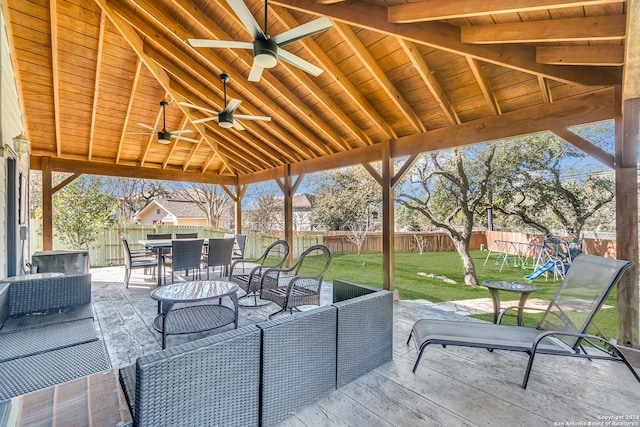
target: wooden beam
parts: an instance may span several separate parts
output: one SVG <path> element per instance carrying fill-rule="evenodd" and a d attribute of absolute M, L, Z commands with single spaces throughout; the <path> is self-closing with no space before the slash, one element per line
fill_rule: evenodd
<path fill-rule="evenodd" d="M 616 258 L 634 261 L 633 266 L 628 273 L 624 275 L 617 286 L 618 344 L 640 349 L 640 330 L 639 307 L 640 302 L 638 284 L 638 186 L 637 157 L 638 151 L 637 142 L 640 137 L 640 98 L 622 100 L 621 89 L 616 96 L 620 103 L 616 117 L 616 147 L 615 151 L 616 165 L 615 173 L 616 189 Z"/>
<path fill-rule="evenodd" d="M 213 173 L 205 173 L 190 171 L 183 171 L 180 169 L 166 169 L 120 165 L 115 165 L 114 163 L 92 162 L 77 160 L 54 158 L 49 161 L 51 170 L 57 172 L 68 172 L 75 173 L 148 179 L 219 184 L 236 184 L 236 177 L 232 176 L 220 175 Z M 47 157 L 31 156 L 30 168 L 36 170 L 43 170 Z"/>
<path fill-rule="evenodd" d="M 537 76 L 538 82 L 541 92 L 543 100 L 547 104 L 552 102 L 552 99 L 549 86 L 547 80 L 542 76 Z"/>
<path fill-rule="evenodd" d="M 387 22 L 387 8 L 362 1 L 352 1 L 335 5 L 320 5 L 311 0 L 270 0 L 270 4 L 321 16 L 328 16 L 335 21 L 368 29 L 380 33 L 401 38 L 456 54 L 470 56 L 479 60 L 533 74 L 539 74 L 551 79 L 567 83 L 595 86 L 620 84 L 622 76 L 621 71 L 607 67 L 567 67 L 535 63 L 535 46 L 500 45 L 496 46 L 464 44 L 460 41 L 460 27 L 438 22 L 425 22 L 410 24 L 395 24 Z"/>
<path fill-rule="evenodd" d="M 94 84 L 93 103 L 91 113 L 91 118 L 89 144 L 87 158 L 90 162 L 92 159 L 95 131 L 95 125 L 99 98 L 100 78 L 104 40 L 106 17 L 102 10 L 100 20 L 100 28 L 98 42 L 98 50 L 97 54 L 95 75 Z"/>
<path fill-rule="evenodd" d="M 614 92 L 613 88 L 560 100 L 550 104 L 543 104 L 506 113 L 499 116 L 493 116 L 464 123 L 460 125 L 436 129 L 423 134 L 416 134 L 396 139 L 392 145 L 393 158 L 417 153 L 459 147 L 467 145 L 534 133 L 561 127 L 567 127 L 610 119 L 614 116 Z"/>
<path fill-rule="evenodd" d="M 581 41 L 610 40 L 620 40 L 625 37 L 626 25 L 625 15 L 613 15 L 611 16 L 593 16 L 577 18 L 497 24 L 473 26 L 466 26 L 461 28 L 461 39 L 463 43 L 478 44 L 523 43 L 548 42 Z"/>
<path fill-rule="evenodd" d="M 55 138 L 56 156 L 61 157 L 61 144 L 62 146 L 60 123 L 61 114 L 60 109 L 60 99 L 59 78 L 58 63 L 59 65 L 58 52 L 58 41 L 57 18 L 57 1 L 49 1 L 50 21 L 50 29 L 52 72 L 52 84 L 54 103 L 54 128 Z"/>
<path fill-rule="evenodd" d="M 606 89 L 595 92 L 563 99 L 550 104 L 543 104 L 494 116 L 462 123 L 420 134 L 411 135 L 394 139 L 391 145 L 392 158 L 397 158 L 432 151 L 453 148 L 555 129 L 611 119 L 614 115 L 614 89 Z M 292 175 L 304 174 L 377 161 L 381 158 L 382 143 L 341 153 L 291 164 Z M 248 175 L 239 176 L 238 180 L 242 185 L 274 179 L 282 175 L 280 167 Z"/>
<path fill-rule="evenodd" d="M 388 21 L 392 23 L 409 23 L 425 21 L 464 18 L 487 15 L 538 11 L 561 8 L 578 7 L 616 3 L 621 0 L 514 0 L 506 2 L 467 0 L 449 0 L 445 2 L 438 0 L 425 0 L 419 2 L 389 6 L 388 11 Z"/>
<path fill-rule="evenodd" d="M 487 104 L 491 110 L 494 115 L 499 115 L 502 113 L 500 107 L 494 94 L 491 89 L 489 84 L 481 70 L 480 64 L 478 60 L 470 56 L 466 56 L 467 62 L 478 84 Z"/>
<path fill-rule="evenodd" d="M 163 160 L 162 167 L 163 169 L 167 168 L 170 160 L 172 158 L 176 148 L 180 140 L 173 137 L 169 145 L 169 149 L 167 151 L 165 155 L 165 159 Z M 180 130 L 184 129 L 184 128 L 188 122 L 188 117 L 186 116 L 182 119 L 178 128 Z"/>
<path fill-rule="evenodd" d="M 622 87 L 622 99 L 624 100 L 640 98 L 640 0 L 626 0 L 625 4 L 626 8 L 627 24 L 627 35 L 624 43 L 625 53 L 625 62 Z"/>
<path fill-rule="evenodd" d="M 129 99 L 125 115 L 121 132 L 120 140 L 118 146 L 115 163 L 119 163 L 126 136 L 126 130 L 128 126 L 130 116 L 134 101 L 141 72 L 142 63 L 139 57 L 136 63 L 136 68 L 131 88 L 129 91 Z"/>
<path fill-rule="evenodd" d="M 141 154 L 140 163 L 141 166 L 144 166 L 148 154 L 150 150 L 152 145 L 158 137 L 155 132 L 151 132 L 148 138 L 147 137 L 147 142 Z M 156 130 L 159 128 L 163 114 L 163 108 L 158 106 L 156 117 L 153 126 Z M 167 99 L 168 92 L 165 92 L 163 99 Z"/>
<path fill-rule="evenodd" d="M 372 167 L 370 163 L 363 163 L 362 165 L 376 181 L 379 185 L 383 185 L 382 177 L 380 173 L 374 168 Z"/>
<path fill-rule="evenodd" d="M 54 187 L 52 188 L 51 193 L 54 194 L 76 179 L 82 174 L 79 173 L 74 173 L 58 184 Z"/>
<path fill-rule="evenodd" d="M 286 266 L 289 267 L 293 264 L 293 248 L 294 250 L 293 242 L 294 238 L 293 223 L 293 203 L 292 199 L 295 192 L 295 189 L 292 183 L 292 179 L 290 165 L 285 165 L 282 183 L 279 178 L 277 181 L 283 193 L 284 202 L 283 210 L 284 208 L 284 239 L 289 245 L 290 249 L 285 262 Z"/>
<path fill-rule="evenodd" d="M 384 71 L 370 53 L 351 28 L 344 24 L 335 22 L 334 28 L 359 59 L 364 66 L 368 70 L 390 99 L 416 131 L 421 132 L 426 132 L 425 127 L 404 97 L 389 79 Z"/>
<path fill-rule="evenodd" d="M 609 66 L 620 66 L 624 65 L 624 46 L 620 45 L 616 46 L 611 46 L 596 45 L 592 46 L 540 46 L 536 47 L 536 62 L 544 64 L 565 65 L 586 65 Z"/>
<path fill-rule="evenodd" d="M 458 124 L 462 123 L 450 102 L 445 92 L 435 77 L 432 71 L 420 53 L 417 46 L 412 42 L 402 39 L 397 39 L 409 59 L 447 118 L 448 118 L 451 124 Z"/>
<path fill-rule="evenodd" d="M 391 186 L 394 188 L 399 184 L 404 177 L 413 167 L 419 158 L 419 154 L 413 154 L 403 163 L 400 169 L 396 172 L 391 181 Z"/>
<path fill-rule="evenodd" d="M 383 288 L 387 290 L 394 291 L 395 287 L 395 242 L 394 191 L 392 183 L 392 179 L 394 174 L 394 163 L 391 154 L 390 142 L 382 143 L 381 159 L 382 163 L 382 242 L 383 250 Z"/>
<path fill-rule="evenodd" d="M 231 198 L 234 203 L 235 231 L 236 234 L 242 234 L 242 208 L 241 203 L 248 186 L 246 185 L 240 185 L 236 184 L 234 187 L 234 193 L 225 185 L 221 185 L 221 187 L 226 194 Z"/>
<path fill-rule="evenodd" d="M 43 157 L 41 160 L 41 167 L 39 168 L 42 172 L 42 205 L 43 215 L 42 219 L 43 241 L 43 250 L 53 250 L 53 223 L 52 219 L 53 215 L 53 207 L 52 198 L 53 194 L 52 187 L 52 163 L 50 157 Z M 33 161 L 33 157 L 31 157 L 32 163 Z M 30 169 L 34 169 L 32 165 Z"/>
<path fill-rule="evenodd" d="M 614 160 L 614 156 L 597 146 L 566 128 L 550 129 L 555 134 L 566 141 L 602 163 L 611 169 L 615 168 Z"/>

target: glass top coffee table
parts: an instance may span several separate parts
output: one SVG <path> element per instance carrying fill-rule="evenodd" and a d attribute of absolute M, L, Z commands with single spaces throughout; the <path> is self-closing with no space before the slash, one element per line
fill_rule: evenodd
<path fill-rule="evenodd" d="M 219 281 L 193 281 L 163 286 L 153 290 L 149 296 L 158 301 L 158 315 L 154 320 L 153 325 L 154 329 L 162 334 L 162 349 L 166 348 L 166 335 L 188 334 L 209 331 L 233 323 L 238 327 L 238 313 L 237 292 L 239 288 L 235 283 L 217 280 Z M 218 300 L 217 304 L 205 304 L 189 305 L 173 309 L 174 304 L 200 302 Z M 223 305 L 221 300 L 225 297 L 229 297 L 233 303 L 233 307 Z"/>
<path fill-rule="evenodd" d="M 532 285 L 509 281 L 484 281 L 482 285 L 489 289 L 493 303 L 494 315 L 493 323 L 497 323 L 500 310 L 500 300 L 499 291 L 520 292 L 521 296 L 519 301 L 518 308 L 517 321 L 519 326 L 524 326 L 523 317 L 523 308 L 530 294 L 537 291 L 536 287 Z"/>

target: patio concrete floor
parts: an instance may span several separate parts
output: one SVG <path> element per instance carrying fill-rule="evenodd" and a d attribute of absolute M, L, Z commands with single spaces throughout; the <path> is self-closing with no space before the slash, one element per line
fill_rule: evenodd
<path fill-rule="evenodd" d="M 454 311 L 440 310 L 438 305 L 427 301 L 401 301 L 394 302 L 394 353 L 392 361 L 293 414 L 282 422 L 281 426 L 518 426 L 616 425 L 640 426 L 640 386 L 621 363 L 576 359 L 565 357 L 537 356 L 527 391 L 520 387 L 527 359 L 525 354 L 500 351 L 490 352 L 480 349 L 433 346 L 427 349 L 416 373 L 411 372 L 417 353 L 412 345 L 407 346 L 406 341 L 413 323 L 420 318 L 454 319 L 463 317 Z M 135 363 L 137 357 L 160 350 L 160 335 L 150 327 L 157 310 L 156 302 L 149 297 L 149 293 L 155 286 L 155 281 L 135 269 L 129 290 L 123 284 L 124 267 L 92 269 L 94 311 L 114 369 Z M 265 320 L 277 307 L 270 305 L 259 309 L 240 309 L 240 326 Z M 195 339 L 198 335 L 168 337 L 168 346 Z M 329 285 L 323 290 L 323 303 L 329 303 L 331 290 Z M 230 329 L 230 325 L 208 334 Z"/>

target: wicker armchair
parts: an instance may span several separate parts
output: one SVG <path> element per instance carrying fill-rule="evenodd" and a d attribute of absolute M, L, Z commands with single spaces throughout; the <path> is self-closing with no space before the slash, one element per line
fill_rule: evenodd
<path fill-rule="evenodd" d="M 269 318 L 290 309 L 291 314 L 294 308 L 304 305 L 320 305 L 320 294 L 323 277 L 331 262 L 331 255 L 328 248 L 322 245 L 316 245 L 309 248 L 302 253 L 294 266 L 286 269 L 269 269 L 264 272 L 261 284 L 261 299 L 274 302 L 280 306 L 282 310 L 271 314 Z"/>
<path fill-rule="evenodd" d="M 259 258 L 253 259 L 240 259 L 232 263 L 230 271 L 229 280 L 237 284 L 246 293 L 242 298 L 253 296 L 254 301 L 253 305 L 240 305 L 246 307 L 259 307 L 258 298 L 263 272 L 269 269 L 282 267 L 289 253 L 289 246 L 287 242 L 283 240 L 278 240 L 270 245 Z"/>

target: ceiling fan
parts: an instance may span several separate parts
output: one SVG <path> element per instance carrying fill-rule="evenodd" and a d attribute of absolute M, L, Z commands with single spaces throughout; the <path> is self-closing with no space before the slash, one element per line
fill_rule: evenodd
<path fill-rule="evenodd" d="M 226 89 L 226 84 L 230 79 L 230 75 L 224 72 L 220 74 L 220 79 L 223 83 L 224 109 L 220 112 L 209 109 L 185 102 L 179 102 L 180 105 L 196 109 L 213 115 L 214 116 L 193 120 L 192 123 L 196 124 L 216 120 L 218 121 L 218 125 L 223 128 L 229 128 L 234 127 L 235 129 L 240 131 L 245 129 L 237 120 L 271 121 L 271 117 L 239 114 L 234 114 L 242 101 L 235 99 L 231 99 L 227 104 Z"/>
<path fill-rule="evenodd" d="M 253 49 L 254 59 L 248 80 L 254 82 L 259 81 L 264 69 L 274 67 L 277 63 L 278 58 L 314 76 L 321 74 L 323 70 L 303 59 L 283 49 L 285 45 L 326 30 L 332 27 L 332 23 L 328 18 L 324 17 L 311 21 L 272 37 L 268 35 L 267 28 L 268 2 L 265 0 L 264 15 L 264 31 L 260 28 L 251 12 L 246 5 L 243 0 L 227 0 L 228 4 L 234 11 L 254 40 L 253 42 L 231 41 L 200 39 L 188 39 L 189 43 L 194 47 L 225 48 L 234 48 Z"/>
<path fill-rule="evenodd" d="M 180 135 L 187 133 L 192 133 L 192 130 L 178 130 L 170 132 L 166 130 L 166 109 L 168 105 L 168 101 L 161 101 L 160 104 L 163 110 L 163 127 L 161 131 L 149 125 L 141 123 L 137 124 L 152 131 L 151 133 L 147 132 L 129 132 L 129 134 L 142 134 L 146 135 L 157 134 L 158 136 L 158 142 L 162 144 L 168 144 L 171 142 L 171 138 L 182 140 L 194 143 L 198 143 L 200 141 L 195 139 L 182 136 Z"/>

